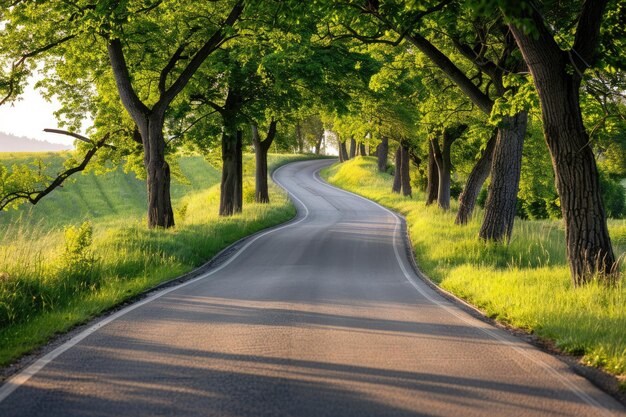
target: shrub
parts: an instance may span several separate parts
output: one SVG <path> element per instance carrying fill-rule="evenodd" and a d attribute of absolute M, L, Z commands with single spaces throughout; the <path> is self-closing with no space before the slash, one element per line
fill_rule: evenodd
<path fill-rule="evenodd" d="M 85 221 L 80 227 L 70 226 L 64 229 L 65 244 L 64 251 L 61 257 L 61 268 L 70 275 L 86 276 L 91 274 L 96 263 L 96 259 L 91 248 L 93 241 L 93 230 L 91 222 Z"/>
<path fill-rule="evenodd" d="M 609 175 L 602 173 L 600 175 L 600 186 L 606 213 L 609 218 L 623 218 L 626 214 L 626 198 L 625 191 L 621 184 L 616 180 L 612 179 Z"/>

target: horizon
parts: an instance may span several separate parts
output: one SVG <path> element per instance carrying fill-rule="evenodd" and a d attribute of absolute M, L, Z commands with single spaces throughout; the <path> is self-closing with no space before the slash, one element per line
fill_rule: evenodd
<path fill-rule="evenodd" d="M 48 101 L 35 89 L 34 85 L 36 81 L 36 77 L 30 77 L 22 95 L 15 101 L 0 107 L 0 132 L 20 137 L 57 144 L 68 145 L 73 146 L 74 141 L 72 138 L 61 135 L 43 132 L 44 128 L 59 128 L 59 123 L 53 113 L 60 108 L 60 104 L 55 100 Z"/>

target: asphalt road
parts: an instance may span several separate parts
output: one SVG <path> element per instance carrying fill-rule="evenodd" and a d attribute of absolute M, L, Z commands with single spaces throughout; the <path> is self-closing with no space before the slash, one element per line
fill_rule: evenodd
<path fill-rule="evenodd" d="M 102 321 L 43 358 L 0 388 L 0 416 L 356 416 L 583 416 L 626 415 L 621 405 L 570 370 L 563 362 L 467 314 L 422 283 L 411 268 L 397 218 L 391 213 L 368 201 L 323 184 L 314 173 L 329 161 L 311 161 L 288 165 L 277 171 L 276 179 L 293 194 L 301 213 L 296 222 L 257 237 L 207 276 L 164 291 Z"/>

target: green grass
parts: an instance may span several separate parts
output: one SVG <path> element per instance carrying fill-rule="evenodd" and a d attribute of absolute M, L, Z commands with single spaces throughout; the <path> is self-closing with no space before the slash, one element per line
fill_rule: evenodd
<path fill-rule="evenodd" d="M 4 231 L 0 236 L 0 365 L 6 365 L 22 355 L 45 343 L 55 334 L 64 332 L 110 308 L 162 282 L 187 272 L 203 264 L 226 246 L 251 233 L 287 221 L 295 215 L 295 209 L 286 196 L 276 185 L 270 184 L 271 204 L 254 204 L 253 158 L 247 155 L 244 162 L 244 209 L 242 213 L 228 218 L 218 217 L 220 172 L 197 155 L 179 158 L 180 167 L 187 180 L 173 182 L 172 194 L 177 226 L 170 230 L 150 230 L 146 228 L 145 183 L 119 170 L 98 176 L 91 174 L 77 176 L 76 180 L 46 197 L 36 206 L 23 205 L 20 209 L 0 213 L 0 223 Z M 64 228 L 81 225 L 86 219 L 90 222 L 93 235 L 92 244 L 80 246 L 76 253 L 67 253 L 66 245 L 77 241 L 66 237 Z M 270 169 L 306 157 L 294 155 L 269 155 Z M 8 165 L 29 160 L 32 154 L 0 155 L 0 163 Z M 60 166 L 63 154 L 49 154 L 44 157 L 54 168 Z"/>
<path fill-rule="evenodd" d="M 447 214 L 434 207 L 425 207 L 423 194 L 417 192 L 411 200 L 391 193 L 392 176 L 378 173 L 374 158 L 358 158 L 348 162 L 327 168 L 322 174 L 330 183 L 372 199 L 405 215 L 418 264 L 432 280 L 447 290 L 479 307 L 489 316 L 554 341 L 561 350 L 582 356 L 585 363 L 602 368 L 617 375 L 622 381 L 626 381 L 626 283 L 623 278 L 615 288 L 607 289 L 595 282 L 579 289 L 572 286 L 565 255 L 564 230 L 559 221 L 524 221 L 517 218 L 510 245 L 486 244 L 477 239 L 482 212 L 478 211 L 469 225 L 462 227 L 454 225 L 456 205 Z M 609 220 L 609 227 L 616 254 L 623 257 L 626 249 L 626 220 Z"/>

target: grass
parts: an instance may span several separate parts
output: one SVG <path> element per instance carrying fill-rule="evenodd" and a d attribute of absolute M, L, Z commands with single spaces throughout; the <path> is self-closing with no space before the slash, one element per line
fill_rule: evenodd
<path fill-rule="evenodd" d="M 146 193 L 144 182 L 119 170 L 98 176 L 92 174 L 78 175 L 76 180 L 51 194 L 35 206 L 24 205 L 20 209 L 0 213 L 0 222 L 3 231 L 0 235 L 0 365 L 7 365 L 20 356 L 44 344 L 56 334 L 61 333 L 164 281 L 185 273 L 203 264 L 225 247 L 243 237 L 265 228 L 287 221 L 295 215 L 295 209 L 282 190 L 270 183 L 271 204 L 254 204 L 253 156 L 247 155 L 244 162 L 244 211 L 240 214 L 226 218 L 218 217 L 220 172 L 199 156 L 180 157 L 179 164 L 187 180 L 173 182 L 172 194 L 177 226 L 170 230 L 147 230 L 145 208 Z M 269 155 L 270 169 L 304 157 L 295 155 Z M 28 160 L 33 155 L 11 154 L 0 157 L 0 162 L 7 165 Z M 60 165 L 64 155 L 52 153 L 43 157 L 52 167 Z"/>
<path fill-rule="evenodd" d="M 606 288 L 596 283 L 579 288 L 572 287 L 565 254 L 564 229 L 559 221 L 524 221 L 517 218 L 510 245 L 482 243 L 477 238 L 482 212 L 478 211 L 469 225 L 462 227 L 453 224 L 457 206 L 453 205 L 449 213 L 444 213 L 436 207 L 425 207 L 423 195 L 417 192 L 412 199 L 391 193 L 392 176 L 378 173 L 374 158 L 358 158 L 351 161 L 329 167 L 322 174 L 330 183 L 376 201 L 406 216 L 416 259 L 422 270 L 437 284 L 483 310 L 488 316 L 554 341 L 557 347 L 572 354 L 581 355 L 584 363 L 602 368 L 618 376 L 623 386 L 626 381 L 626 283 L 624 278 L 613 288 Z M 609 220 L 609 228 L 616 254 L 623 256 L 626 249 L 626 220 Z"/>

